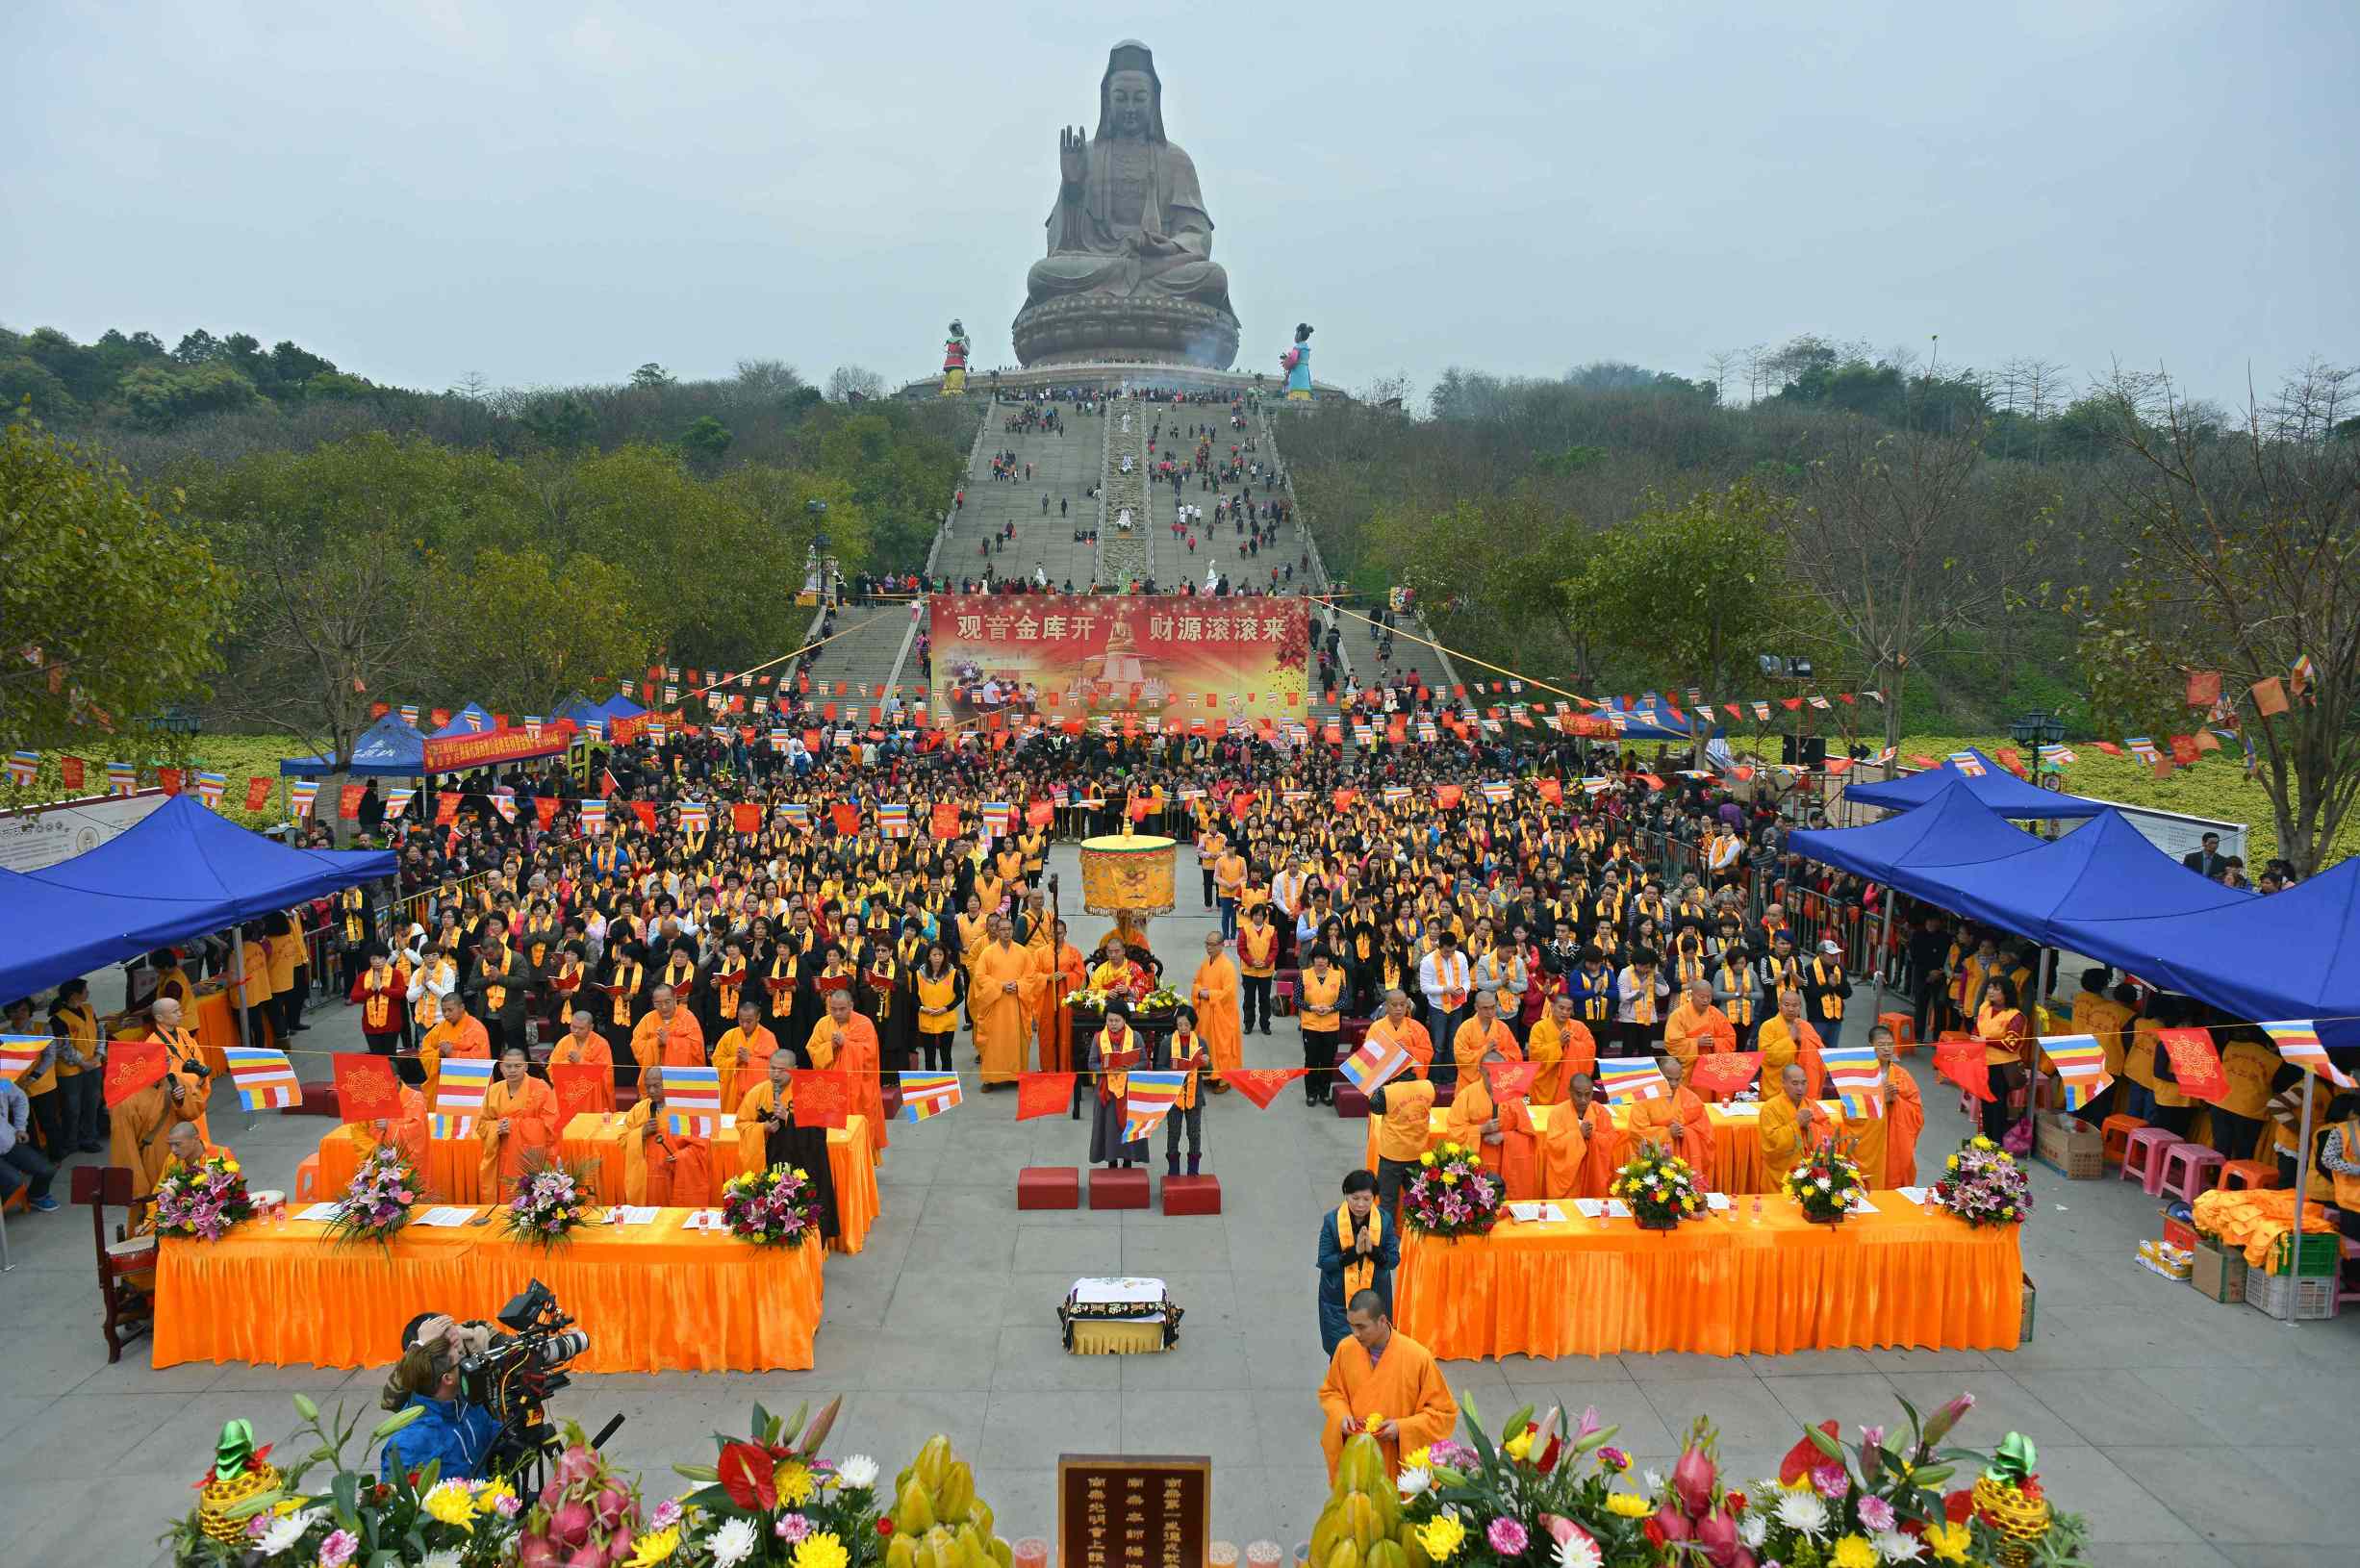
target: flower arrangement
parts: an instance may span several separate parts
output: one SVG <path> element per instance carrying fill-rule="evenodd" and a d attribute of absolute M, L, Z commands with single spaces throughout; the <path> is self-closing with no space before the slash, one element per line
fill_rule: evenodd
<path fill-rule="evenodd" d="M 566 1242 L 576 1228 L 595 1223 L 594 1174 L 586 1164 L 573 1164 L 552 1159 L 529 1160 L 515 1195 L 499 1208 L 503 1233 L 510 1240 L 536 1244 L 547 1251 Z"/>
<path fill-rule="evenodd" d="M 1336 1546 L 1352 1543 L 1362 1564 L 1391 1563 L 1396 1550 L 1420 1568 L 1487 1568 L 1520 1563 L 1535 1568 L 1640 1568 L 1660 1561 L 1640 1524 L 1654 1506 L 1644 1498 L 1616 1484 L 1632 1466 L 1629 1456 L 1611 1445 L 1616 1429 L 1602 1423 L 1593 1407 L 1569 1427 L 1556 1408 L 1535 1421 L 1529 1405 L 1510 1415 L 1497 1443 L 1485 1432 L 1471 1400 L 1460 1398 L 1466 1443 L 1447 1440 L 1405 1453 L 1394 1487 L 1399 1502 L 1384 1498 L 1383 1454 L 1366 1433 L 1350 1439 L 1338 1466 L 1337 1489 L 1312 1536 L 1313 1562 L 1333 1562 Z"/>
<path fill-rule="evenodd" d="M 1402 1194 L 1405 1222 L 1421 1232 L 1449 1237 L 1487 1234 L 1495 1226 L 1502 1208 L 1504 1182 L 1485 1169 L 1479 1152 L 1447 1139 L 1422 1155 L 1419 1167 Z"/>
<path fill-rule="evenodd" d="M 1932 1186 L 1934 1202 L 1973 1227 L 2021 1224 L 2029 1212 L 2029 1183 L 2025 1173 L 2014 1156 L 1980 1135 L 1965 1141 L 1958 1151 L 1947 1158 L 1944 1176 Z"/>
<path fill-rule="evenodd" d="M 522 1519 L 516 1561 L 522 1568 L 557 1568 L 561 1565 L 596 1560 L 617 1564 L 641 1565 L 665 1561 L 676 1552 L 680 1537 L 676 1517 L 666 1519 L 660 1506 L 654 1516 L 644 1517 L 637 1487 L 615 1472 L 573 1422 L 563 1426 L 564 1444 L 538 1497 Z"/>
<path fill-rule="evenodd" d="M 1643 1143 L 1638 1155 L 1619 1168 L 1608 1188 L 1610 1195 L 1626 1202 L 1640 1228 L 1672 1230 L 1684 1220 L 1692 1219 L 1704 1208 L 1706 1199 L 1688 1161 L 1669 1154 L 1655 1143 Z"/>
<path fill-rule="evenodd" d="M 206 1156 L 192 1167 L 174 1161 L 158 1181 L 154 1195 L 154 1227 L 157 1235 L 218 1240 L 233 1225 L 252 1217 L 255 1211 L 239 1161 L 225 1151 Z"/>
<path fill-rule="evenodd" d="M 328 1236 L 336 1242 L 388 1245 L 409 1220 L 419 1193 L 415 1166 L 395 1148 L 385 1144 L 364 1160 L 326 1227 Z"/>
<path fill-rule="evenodd" d="M 1139 1004 L 1142 1011 L 1155 1013 L 1175 1011 L 1185 1000 L 1181 996 L 1168 987 L 1159 986 L 1141 997 Z"/>
<path fill-rule="evenodd" d="M 723 1185 L 723 1218 L 730 1234 L 754 1245 L 798 1247 L 819 1234 L 819 1217 L 812 1180 L 806 1171 L 782 1162 L 761 1171 L 749 1172 L 728 1179 Z"/>
<path fill-rule="evenodd" d="M 438 1568 L 503 1568 L 536 1558 L 518 1555 L 525 1506 L 509 1481 L 443 1479 L 436 1464 L 381 1478 L 367 1462 L 368 1451 L 421 1416 L 416 1405 L 387 1417 L 363 1440 L 360 1469 L 348 1468 L 343 1458 L 359 1429 L 359 1417 L 324 1419 L 315 1402 L 297 1393 L 292 1401 L 303 1423 L 285 1448 L 308 1455 L 282 1472 L 266 1462 L 272 1447 L 252 1448 L 249 1424 L 233 1420 L 224 1428 L 216 1463 L 200 1485 L 200 1504 L 162 1537 L 175 1563 L 192 1568 L 229 1568 L 263 1562 L 316 1568 L 363 1568 L 377 1562 L 433 1563 Z M 305 1479 L 322 1464 L 332 1473 L 315 1487 Z M 235 1490 L 238 1500 L 224 1507 L 217 1500 Z M 554 1566 L 560 1557 L 537 1559 Z"/>
<path fill-rule="evenodd" d="M 1095 987 L 1089 987 L 1075 992 L 1066 998 L 1064 1005 L 1081 1011 L 1103 1011 L 1117 993 Z"/>
<path fill-rule="evenodd" d="M 1781 1179 L 1782 1191 L 1799 1205 L 1807 1221 L 1823 1224 L 1839 1224 L 1848 1210 L 1854 1195 L 1863 1191 L 1865 1184 L 1859 1165 L 1831 1138 L 1824 1140 Z"/>

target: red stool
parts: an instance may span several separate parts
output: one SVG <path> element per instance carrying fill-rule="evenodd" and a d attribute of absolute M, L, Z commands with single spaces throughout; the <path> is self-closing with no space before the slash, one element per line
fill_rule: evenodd
<path fill-rule="evenodd" d="M 2211 1189 L 2218 1181 L 2220 1169 L 2225 1162 L 2225 1156 L 2206 1146 L 2191 1142 L 2182 1142 L 2163 1149 L 2160 1170 L 2152 1188 L 2156 1196 L 2173 1196 L 2192 1202 L 2196 1196 Z"/>
<path fill-rule="evenodd" d="M 1891 1030 L 1898 1054 L 1914 1054 L 1916 1043 L 1914 1015 L 1906 1012 L 1886 1012 L 1878 1014 L 1876 1022 Z"/>
<path fill-rule="evenodd" d="M 1073 1167 L 1030 1167 L 1021 1169 L 1017 1180 L 1017 1205 L 1020 1210 L 1038 1209 L 1078 1209 L 1079 1205 L 1079 1169 Z"/>
<path fill-rule="evenodd" d="M 1348 1081 L 1339 1078 L 1332 1087 L 1332 1100 L 1338 1119 L 1366 1119 L 1371 1113 L 1369 1102 L 1361 1091 Z"/>
<path fill-rule="evenodd" d="M 2273 1162 L 2254 1160 L 2229 1160 L 2221 1169 L 2219 1185 L 2221 1190 L 2235 1190 L 2242 1187 L 2274 1189 L 2280 1185 L 2280 1175 Z"/>
<path fill-rule="evenodd" d="M 2144 1126 L 2128 1134 L 2122 1159 L 2119 1179 L 2137 1182 L 2148 1196 L 2159 1196 L 2163 1168 L 2163 1152 L 2185 1140 L 2163 1128 Z"/>
<path fill-rule="evenodd" d="M 2127 1139 L 2131 1133 L 2144 1127 L 2147 1124 L 2142 1119 L 2125 1114 L 2117 1114 L 2106 1117 L 2101 1124 L 2102 1145 L 2102 1157 L 2105 1162 L 2119 1164 L 2122 1161 Z"/>
<path fill-rule="evenodd" d="M 1219 1215 L 1222 1211 L 1222 1200 L 1218 1177 L 1208 1175 L 1167 1176 L 1162 1182 L 1163 1212 L 1168 1216 L 1200 1215 Z"/>
<path fill-rule="evenodd" d="M 1092 1210 L 1112 1209 L 1149 1209 L 1152 1205 L 1151 1180 L 1146 1171 L 1138 1168 L 1107 1168 L 1092 1167 L 1088 1174 L 1089 1206 Z"/>

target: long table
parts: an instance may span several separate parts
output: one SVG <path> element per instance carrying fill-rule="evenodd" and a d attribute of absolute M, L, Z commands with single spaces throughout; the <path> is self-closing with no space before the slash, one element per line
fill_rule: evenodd
<path fill-rule="evenodd" d="M 1401 1328 L 1438 1356 L 1479 1358 L 1519 1353 L 1545 1357 L 1656 1352 L 1730 1355 L 1845 1348 L 2013 1350 L 2019 1339 L 2022 1270 L 2016 1227 L 1972 1227 L 1943 1212 L 1920 1208 L 1895 1191 L 1871 1193 L 1877 1213 L 1852 1215 L 1840 1226 L 1812 1225 L 1785 1199 L 1766 1198 L 1757 1218 L 1750 1199 L 1735 1202 L 1728 1217 L 1689 1221 L 1671 1233 L 1642 1230 L 1632 1220 L 1586 1220 L 1564 1201 L 1564 1224 L 1503 1222 L 1487 1236 L 1453 1240 L 1406 1231 L 1394 1285 L 1394 1316 Z"/>
<path fill-rule="evenodd" d="M 818 1247 L 758 1248 L 723 1234 L 683 1231 L 686 1209 L 665 1209 L 647 1227 L 589 1227 L 553 1251 L 508 1241 L 493 1226 L 442 1228 L 413 1223 L 388 1247 L 333 1243 L 319 1224 L 246 1222 L 216 1243 L 167 1237 L 159 1244 L 152 1365 L 200 1361 L 356 1368 L 390 1365 L 408 1319 L 428 1310 L 489 1320 L 532 1278 L 546 1282 L 591 1338 L 574 1368 L 590 1372 L 802 1370 L 814 1366 L 814 1338 L 824 1308 L 823 1257 Z"/>
<path fill-rule="evenodd" d="M 1732 1110 L 1721 1104 L 1709 1102 L 1705 1108 L 1714 1146 L 1713 1184 L 1720 1190 L 1741 1195 L 1767 1192 L 1769 1187 L 1762 1158 L 1758 1113 Z M 1369 1118 L 1363 1161 L 1372 1174 L 1377 1168 L 1380 1121 L 1373 1115 Z M 1449 1112 L 1438 1106 L 1430 1114 L 1427 1148 L 1441 1140 Z M 1536 1126 L 1545 1129 L 1559 1105 L 1533 1105 L 1531 1109 Z M 1629 1116 L 1623 1107 L 1611 1107 L 1611 1114 L 1617 1128 L 1627 1130 Z M 1840 1114 L 1840 1101 L 1820 1102 L 1832 1118 Z"/>

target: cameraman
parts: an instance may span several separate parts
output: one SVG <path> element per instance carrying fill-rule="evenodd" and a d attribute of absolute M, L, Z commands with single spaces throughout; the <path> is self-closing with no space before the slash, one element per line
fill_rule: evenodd
<path fill-rule="evenodd" d="M 392 1411 L 419 1406 L 424 1412 L 387 1440 L 381 1461 L 384 1475 L 419 1470 L 430 1460 L 439 1460 L 444 1479 L 483 1479 L 487 1458 L 500 1427 L 488 1410 L 459 1402 L 460 1362 L 468 1352 L 470 1327 L 433 1317 L 413 1324 L 405 1338 L 410 1341 L 381 1395 L 381 1405 Z"/>

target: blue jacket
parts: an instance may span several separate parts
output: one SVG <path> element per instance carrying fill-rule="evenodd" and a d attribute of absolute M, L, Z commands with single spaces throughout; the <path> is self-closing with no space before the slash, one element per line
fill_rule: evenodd
<path fill-rule="evenodd" d="M 382 1454 L 381 1473 L 390 1479 L 398 1470 L 419 1471 L 430 1460 L 440 1460 L 439 1479 L 484 1479 L 484 1463 L 499 1427 L 488 1411 L 454 1401 L 439 1401 L 414 1392 L 403 1408 L 423 1407 L 424 1413 L 389 1438 Z"/>

